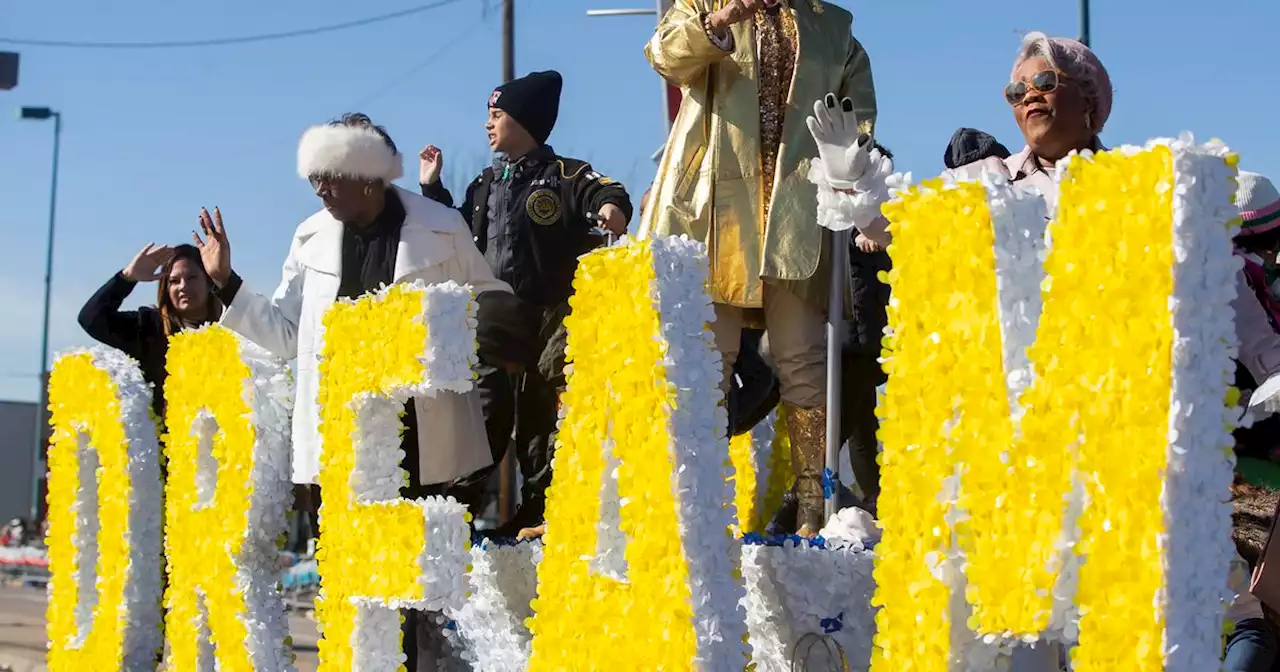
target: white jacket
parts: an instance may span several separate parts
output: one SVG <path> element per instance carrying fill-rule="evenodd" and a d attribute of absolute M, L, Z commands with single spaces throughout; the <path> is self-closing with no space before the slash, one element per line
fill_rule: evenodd
<path fill-rule="evenodd" d="M 325 312 L 335 301 L 340 282 L 343 225 L 323 209 L 303 222 L 297 229 L 282 271 L 282 281 L 269 298 L 243 284 L 222 316 L 220 323 L 286 360 L 297 358 L 296 395 L 293 420 L 293 482 L 314 484 L 319 470 L 320 449 L 318 395 L 318 359 L 322 345 L 322 320 Z M 476 246 L 459 212 L 417 194 L 395 187 L 406 212 L 395 263 L 394 283 L 421 281 L 432 284 L 451 280 L 472 287 L 476 296 L 487 291 L 511 291 L 508 285 L 496 279 Z M 419 472 L 422 484 L 446 483 L 493 463 L 476 390 L 463 395 L 441 392 L 436 398 L 416 399 L 419 449 Z"/>

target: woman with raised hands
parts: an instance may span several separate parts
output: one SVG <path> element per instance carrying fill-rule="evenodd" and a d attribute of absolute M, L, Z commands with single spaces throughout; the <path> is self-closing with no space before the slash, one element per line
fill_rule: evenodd
<path fill-rule="evenodd" d="M 78 317 L 79 325 L 95 340 L 121 351 L 139 361 L 145 381 L 153 385 L 153 410 L 162 420 L 164 407 L 163 386 L 166 374 L 165 363 L 169 337 L 185 329 L 200 326 L 218 320 L 223 308 L 215 294 L 215 289 L 202 263 L 199 251 L 192 245 L 165 246 L 148 243 L 125 268 L 114 274 L 83 306 Z M 129 311 L 120 309 L 138 283 L 158 282 L 156 305 Z"/>

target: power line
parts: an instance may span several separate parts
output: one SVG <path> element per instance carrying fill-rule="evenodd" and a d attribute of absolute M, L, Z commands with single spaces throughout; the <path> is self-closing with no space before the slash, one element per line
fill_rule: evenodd
<path fill-rule="evenodd" d="M 62 40 L 35 40 L 0 37 L 0 44 L 57 48 L 102 49 L 158 49 L 212 47 L 244 44 L 302 37 L 360 27 L 416 14 L 453 4 L 461 0 L 438 0 L 433 2 L 390 13 L 324 26 L 287 31 L 235 37 L 176 41 L 128 42 L 78 41 Z"/>

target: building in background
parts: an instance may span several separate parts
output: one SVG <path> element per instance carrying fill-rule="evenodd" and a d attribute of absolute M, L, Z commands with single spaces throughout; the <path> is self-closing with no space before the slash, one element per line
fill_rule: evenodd
<path fill-rule="evenodd" d="M 36 402 L 0 401 L 0 466 L 0 520 L 0 524 L 15 518 L 29 518 L 32 499 L 32 447 L 35 441 L 36 421 Z"/>

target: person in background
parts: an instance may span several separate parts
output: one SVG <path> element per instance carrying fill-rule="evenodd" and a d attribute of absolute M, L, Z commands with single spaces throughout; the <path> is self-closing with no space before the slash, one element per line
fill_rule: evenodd
<path fill-rule="evenodd" d="M 1227 633 L 1222 672 L 1270 672 L 1277 657 L 1277 636 L 1267 619 L 1262 604 L 1250 589 L 1250 568 L 1237 550 L 1231 563 L 1228 582 L 1233 598 L 1224 617 L 1224 629 Z"/>
<path fill-rule="evenodd" d="M 1280 250 L 1280 194 L 1268 178 L 1256 173 L 1241 170 L 1238 177 L 1237 205 L 1241 211 L 1241 230 L 1234 239 L 1235 253 L 1244 260 L 1243 274 L 1258 306 L 1248 305 L 1249 314 L 1262 313 L 1270 329 L 1262 329 L 1263 317 L 1255 319 L 1256 329 L 1238 330 L 1243 352 L 1255 351 L 1254 364 L 1250 366 L 1241 361 L 1237 367 L 1235 386 L 1248 393 L 1256 390 L 1263 380 L 1255 379 L 1255 371 L 1266 374 L 1280 367 L 1280 317 L 1280 299 L 1276 298 L 1280 285 L 1280 264 L 1276 263 Z M 1239 427 L 1234 432 L 1237 455 L 1274 460 L 1280 459 L 1280 415 L 1273 414 L 1257 419 L 1248 427 Z M 1272 347 L 1259 347 L 1253 344 L 1272 342 Z"/>
<path fill-rule="evenodd" d="M 490 147 L 498 158 L 470 183 L 458 207 L 491 271 L 498 279 L 509 284 L 526 307 L 525 318 L 536 335 L 535 363 L 518 375 L 499 370 L 484 371 L 480 384 L 494 467 L 470 477 L 465 484 L 481 488 L 508 451 L 514 429 L 515 452 L 523 481 L 520 506 L 515 515 L 491 533 L 496 537 L 515 537 L 522 530 L 540 527 L 545 513 L 545 492 L 551 481 L 559 394 L 564 390 L 564 318 L 568 315 L 578 257 L 604 243 L 604 234 L 624 235 L 633 210 L 629 195 L 621 184 L 596 172 L 588 162 L 558 155 L 547 142 L 558 116 L 562 79 L 556 71 L 535 72 L 497 87 L 489 98 L 486 128 Z M 420 185 L 423 196 L 453 207 L 454 198 L 440 181 L 444 157 L 436 146 L 427 146 L 420 154 Z"/>
<path fill-rule="evenodd" d="M 166 376 L 165 364 L 169 337 L 183 330 L 218 321 L 223 306 L 215 294 L 215 288 L 202 264 L 199 251 L 192 245 L 165 246 L 148 243 L 125 268 L 115 274 L 88 300 L 79 313 L 78 322 L 88 335 L 106 345 L 120 350 L 138 361 L 145 380 L 153 386 L 153 409 L 158 419 L 163 421 L 164 411 L 163 387 Z M 156 307 L 144 306 L 135 311 L 121 311 L 121 306 L 139 282 L 158 282 Z"/>
<path fill-rule="evenodd" d="M 392 184 L 403 172 L 403 159 L 387 131 L 362 114 L 355 113 L 305 131 L 298 148 L 298 174 L 308 180 L 324 207 L 298 226 L 282 270 L 282 280 L 272 295 L 259 294 L 232 269 L 229 237 L 219 212 L 202 211 L 196 243 L 225 308 L 220 323 L 284 359 L 298 359 L 293 430 L 293 482 L 314 485 L 320 469 L 319 361 L 323 314 L 339 299 L 355 299 L 394 283 L 439 283 L 450 281 L 473 287 L 478 305 L 477 334 L 479 360 L 492 366 L 516 368 L 530 356 L 523 348 L 528 335 L 502 321 L 515 311 L 509 285 L 494 278 L 457 212 Z M 492 463 L 477 391 L 464 394 L 442 392 L 432 398 L 409 399 L 403 417 L 402 466 L 409 479 L 399 494 L 412 499 L 435 495 L 454 496 L 475 511 L 475 503 L 450 484 Z M 426 612 L 404 610 L 403 639 L 407 670 L 434 669 L 439 632 Z M 296 490 L 312 511 L 319 507 L 322 492 L 315 486 Z"/>
<path fill-rule="evenodd" d="M 845 322 L 846 331 L 842 351 L 841 376 L 841 438 L 847 445 L 852 472 L 861 492 L 861 505 L 874 515 L 880 488 L 877 433 L 879 425 L 875 414 L 878 387 L 886 382 L 887 377 L 879 363 L 890 295 L 890 287 L 879 279 L 879 272 L 889 272 L 892 265 L 886 249 L 889 242 L 886 219 L 881 218 L 878 225 L 856 233 L 849 250 L 851 301 L 852 314 Z M 876 143 L 875 147 L 888 159 L 894 158 L 889 150 Z"/>

